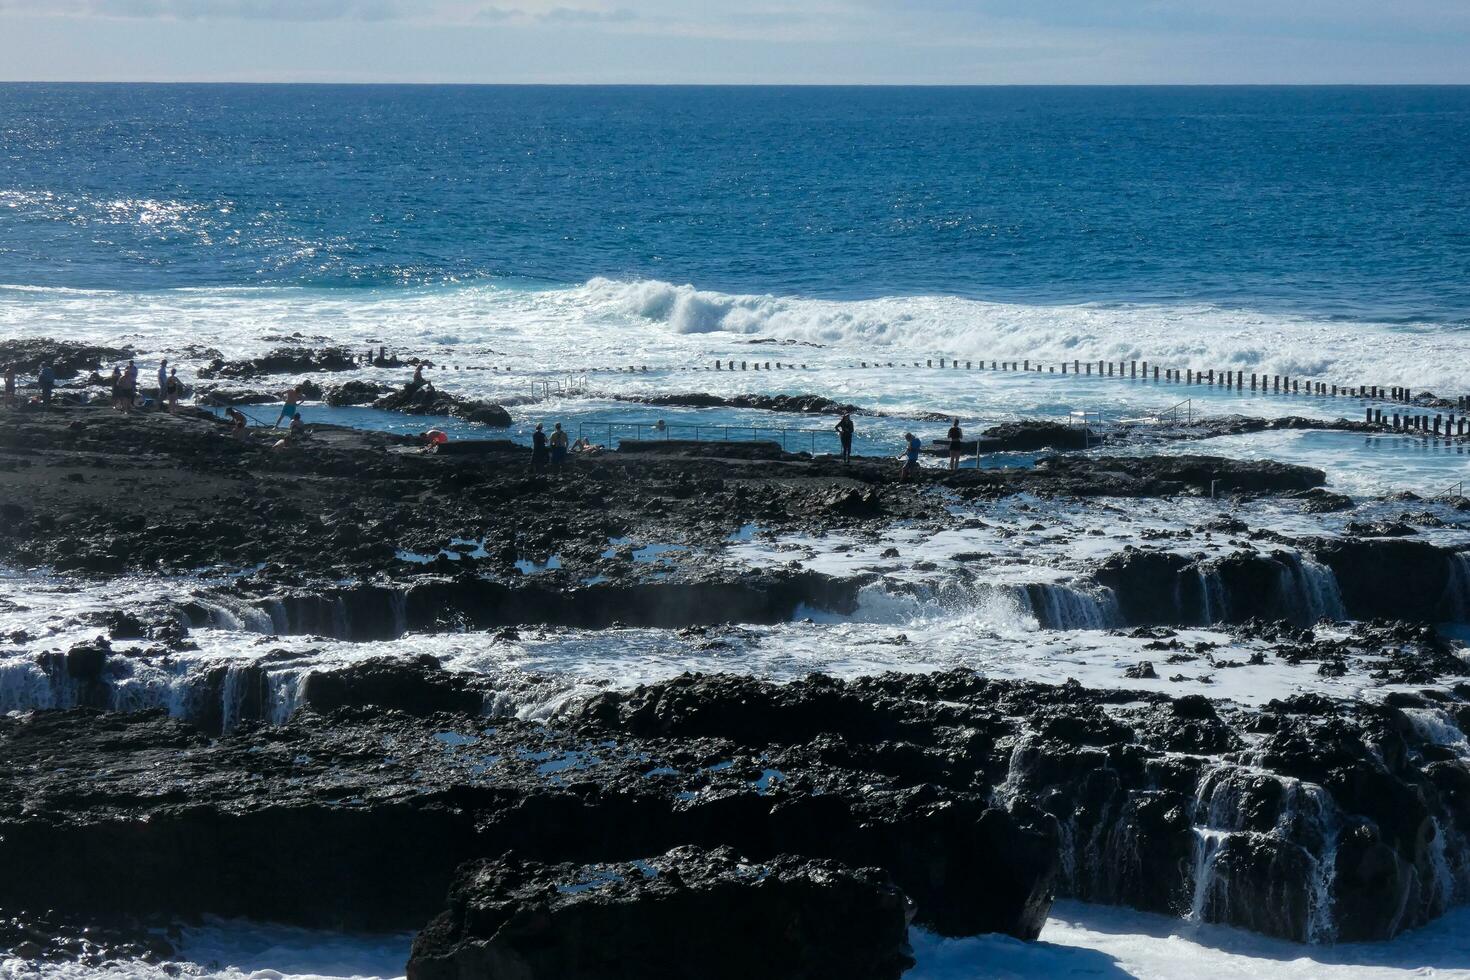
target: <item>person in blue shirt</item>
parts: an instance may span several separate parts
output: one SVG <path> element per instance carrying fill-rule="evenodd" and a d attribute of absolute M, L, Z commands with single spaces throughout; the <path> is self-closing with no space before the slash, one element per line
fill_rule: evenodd
<path fill-rule="evenodd" d="M 41 394 L 41 399 L 43 406 L 51 406 L 52 394 L 56 379 L 52 366 L 47 362 L 41 365 L 38 374 L 38 383 Z"/>
<path fill-rule="evenodd" d="M 911 432 L 906 432 L 904 436 L 906 448 L 906 455 L 905 462 L 901 470 L 901 479 L 905 479 L 909 476 L 917 474 L 919 467 L 918 460 L 922 445 L 921 441 Z"/>

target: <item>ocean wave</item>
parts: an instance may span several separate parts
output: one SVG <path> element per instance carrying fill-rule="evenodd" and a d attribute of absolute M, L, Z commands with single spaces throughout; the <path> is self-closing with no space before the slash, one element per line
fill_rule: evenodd
<path fill-rule="evenodd" d="M 1023 361 L 1054 366 L 1075 361 L 1147 361 L 1165 367 L 1275 374 L 1342 385 L 1405 385 L 1451 395 L 1470 390 L 1470 325 L 1351 322 L 1199 305 L 1078 305 L 1007 303 L 940 295 L 896 296 L 847 300 L 717 292 L 663 281 L 594 278 L 580 284 L 557 286 L 518 278 L 373 289 L 284 286 L 231 286 L 132 291 L 0 285 L 0 336 L 58 336 L 106 343 L 125 336 L 142 350 L 167 350 L 203 342 L 239 356 L 264 349 L 270 337 L 299 331 L 354 345 L 372 343 L 443 359 L 449 349 L 508 369 L 639 364 L 676 369 L 754 355 L 753 339 L 790 345 L 791 358 L 822 368 L 934 358 Z"/>
<path fill-rule="evenodd" d="M 844 301 L 720 293 L 654 280 L 623 281 L 594 277 L 579 290 L 590 305 L 646 321 L 678 335 L 725 334 L 801 342 L 890 356 L 918 353 L 977 359 L 1029 360 L 1052 365 L 1079 360 L 1146 360 L 1170 366 L 1280 374 L 1346 384 L 1380 383 L 1470 388 L 1470 377 L 1456 367 L 1470 354 L 1470 326 L 1417 323 L 1348 322 L 1196 305 L 1059 305 L 1003 303 L 948 296 L 906 296 Z"/>

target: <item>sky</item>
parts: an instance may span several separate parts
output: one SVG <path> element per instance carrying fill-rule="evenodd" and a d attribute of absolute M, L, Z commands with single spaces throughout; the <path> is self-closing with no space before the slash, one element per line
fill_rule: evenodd
<path fill-rule="evenodd" d="M 58 0 L 0 0 L 0 80 L 747 84 L 1470 83 L 1470 0 L 60 0 Z"/>

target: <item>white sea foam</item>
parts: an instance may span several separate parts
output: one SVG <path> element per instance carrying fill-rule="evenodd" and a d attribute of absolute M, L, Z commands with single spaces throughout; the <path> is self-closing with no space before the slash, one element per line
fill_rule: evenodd
<path fill-rule="evenodd" d="M 1163 980 L 1202 976 L 1238 980 L 1269 976 L 1293 980 L 1405 980 L 1428 977 L 1457 980 L 1470 977 L 1463 936 L 1470 927 L 1470 905 L 1454 908 L 1438 921 L 1389 941 L 1335 946 L 1304 946 L 1217 925 L 1189 923 L 1176 918 L 1073 901 L 1057 901 L 1038 941 L 1027 943 L 1000 934 L 947 940 L 917 928 L 909 933 L 917 963 L 904 980 L 971 980 L 982 977 L 1010 980 L 1047 980 L 1069 976 Z M 402 978 L 412 937 L 405 934 L 356 936 L 240 921 L 212 920 L 185 930 L 181 959 L 157 966 L 134 961 L 95 966 L 34 963 L 12 958 L 0 962 L 2 980 L 110 978 L 217 978 L 221 980 L 346 980 L 350 978 Z"/>
<path fill-rule="evenodd" d="M 1470 381 L 1461 367 L 1470 355 L 1470 331 L 1454 326 L 1351 323 L 1194 305 L 1056 305 L 989 302 L 948 296 L 894 296 L 849 301 L 722 293 L 659 281 L 623 281 L 595 278 L 579 286 L 548 288 L 513 282 L 394 289 L 202 288 L 137 293 L 0 286 L 0 334 L 82 336 L 102 341 L 130 337 L 161 346 L 212 343 L 234 354 L 269 348 L 270 338 L 298 331 L 348 343 L 384 342 L 401 351 L 448 347 L 489 348 L 525 370 L 552 364 L 705 364 L 717 357 L 768 357 L 776 352 L 749 347 L 754 338 L 825 345 L 778 349 L 786 360 L 831 366 L 836 361 L 940 356 L 1045 361 L 1148 359 L 1158 364 L 1252 371 L 1350 384 L 1398 384 L 1461 391 Z M 147 211 L 147 201 L 119 203 Z"/>
<path fill-rule="evenodd" d="M 591 306 L 605 307 L 661 325 L 678 334 L 733 333 L 832 345 L 855 352 L 890 349 L 965 357 L 1010 358 L 1047 362 L 1148 359 L 1163 363 L 1327 379 L 1360 378 L 1366 383 L 1463 387 L 1470 381 L 1458 367 L 1444 362 L 1447 350 L 1470 355 L 1470 333 L 1460 329 L 1326 321 L 1200 306 L 1032 305 L 990 302 L 943 296 L 914 296 L 841 301 L 718 293 L 665 282 L 594 279 L 581 288 Z"/>

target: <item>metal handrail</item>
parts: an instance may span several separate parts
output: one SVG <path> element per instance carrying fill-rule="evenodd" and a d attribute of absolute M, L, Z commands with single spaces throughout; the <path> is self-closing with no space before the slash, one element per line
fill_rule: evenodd
<path fill-rule="evenodd" d="M 1167 416 L 1172 416 L 1173 420 L 1177 422 L 1178 418 L 1178 410 L 1182 407 L 1186 409 L 1186 424 L 1192 424 L 1192 399 L 1186 399 L 1157 414 L 1157 418 L 1161 419 Z"/>
<path fill-rule="evenodd" d="M 1436 500 L 1445 499 L 1462 499 L 1464 496 L 1464 480 L 1451 485 L 1431 498 Z"/>

